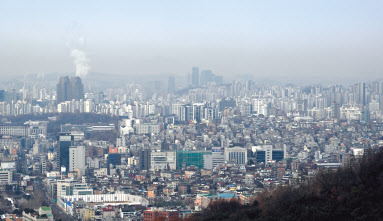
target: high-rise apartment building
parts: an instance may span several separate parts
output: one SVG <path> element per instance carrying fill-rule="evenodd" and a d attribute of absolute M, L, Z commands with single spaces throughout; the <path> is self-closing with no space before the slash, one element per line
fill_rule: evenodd
<path fill-rule="evenodd" d="M 140 170 L 149 170 L 151 167 L 151 150 L 149 149 L 145 149 L 140 151 L 140 158 L 139 162 L 140 164 L 139 163 Z"/>

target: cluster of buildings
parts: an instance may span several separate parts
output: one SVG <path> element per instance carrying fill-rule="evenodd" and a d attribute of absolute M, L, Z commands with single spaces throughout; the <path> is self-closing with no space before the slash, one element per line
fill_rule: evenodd
<path fill-rule="evenodd" d="M 194 67 L 190 76 L 189 88 L 177 86 L 175 76 L 169 77 L 166 88 L 164 82 L 156 81 L 152 84 L 147 85 L 133 84 L 127 84 L 125 88 L 121 88 L 99 92 L 84 89 L 81 79 L 77 77 L 61 77 L 54 91 L 41 86 L 27 85 L 18 90 L 0 90 L 0 114 L 6 116 L 14 116 L 30 114 L 59 113 L 92 113 L 134 117 L 139 118 L 154 115 L 164 116 L 169 121 L 173 123 L 219 119 L 230 112 L 239 112 L 242 116 L 259 115 L 268 116 L 282 114 L 303 117 L 310 117 L 317 120 L 336 118 L 336 119 L 368 121 L 373 120 L 382 120 L 383 100 L 382 96 L 383 90 L 383 81 L 378 81 L 367 83 L 362 82 L 352 85 L 348 85 L 297 87 L 291 85 L 279 86 L 258 85 L 253 80 L 235 81 L 231 83 L 224 83 L 221 77 L 214 75 L 211 70 L 204 70 L 200 72 L 198 68 Z"/>
<path fill-rule="evenodd" d="M 119 90 L 111 96 L 108 92 L 95 94 L 87 93 L 82 96 L 83 87 L 79 78 L 60 78 L 56 93 L 48 103 L 53 102 L 55 111 L 79 113 L 86 112 L 119 116 L 118 123 L 106 122 L 90 122 L 86 124 L 62 124 L 59 132 L 51 130 L 57 122 L 51 117 L 43 121 L 27 121 L 23 123 L 8 122 L 6 116 L 0 126 L 0 190 L 4 191 L 12 186 L 26 192 L 32 192 L 37 189 L 42 190 L 52 209 L 60 211 L 72 219 L 91 220 L 177 220 L 207 207 L 212 200 L 220 199 L 227 200 L 236 199 L 245 204 L 250 203 L 260 192 L 282 185 L 299 185 L 308 181 L 322 168 L 337 168 L 383 144 L 382 100 L 383 82 L 361 83 L 349 87 L 339 86 L 325 87 L 317 86 L 304 88 L 289 86 L 257 86 L 253 81 L 236 81 L 231 84 L 222 84 L 222 79 L 208 71 L 200 71 L 194 67 L 191 76 L 191 88 L 182 91 L 176 86 L 174 77 L 169 78 L 168 92 L 146 94 L 143 87 L 135 85 L 127 86 L 127 91 Z M 99 134 L 107 134 L 114 139 L 107 139 Z"/>

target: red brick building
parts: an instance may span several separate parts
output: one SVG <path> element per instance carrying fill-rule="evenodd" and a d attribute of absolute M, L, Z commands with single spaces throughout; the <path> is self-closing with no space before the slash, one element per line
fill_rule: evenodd
<path fill-rule="evenodd" d="M 147 210 L 145 211 L 144 212 L 144 221 L 160 221 L 158 220 L 165 221 L 178 221 L 179 219 L 179 211 L 167 211 L 151 210 Z"/>

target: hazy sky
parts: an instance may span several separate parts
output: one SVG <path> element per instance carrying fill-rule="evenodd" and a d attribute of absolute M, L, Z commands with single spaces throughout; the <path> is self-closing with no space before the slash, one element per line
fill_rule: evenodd
<path fill-rule="evenodd" d="M 0 76 L 21 75 L 30 73 L 75 72 L 73 49 L 77 49 L 85 53 L 78 59 L 89 60 L 90 72 L 97 72 L 124 75 L 153 74 L 169 74 L 184 75 L 190 72 L 192 66 L 198 66 L 202 69 L 211 69 L 217 74 L 228 76 L 248 74 L 258 78 L 326 79 L 333 78 L 371 79 L 383 77 L 383 0 L 321 0 L 239 1 L 211 0 L 195 1 L 167 0 L 139 1 L 79 1 L 66 1 L 1 0 L 0 5 Z"/>

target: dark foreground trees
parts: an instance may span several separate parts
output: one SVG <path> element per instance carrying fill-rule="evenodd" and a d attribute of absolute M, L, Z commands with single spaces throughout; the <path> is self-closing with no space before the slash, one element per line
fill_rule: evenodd
<path fill-rule="evenodd" d="M 282 187 L 270 192 L 263 193 L 258 196 L 256 201 L 251 205 L 244 206 L 232 200 L 230 202 L 224 201 L 218 201 L 211 203 L 207 209 L 200 213 L 194 215 L 188 220 L 383 220 L 383 151 L 381 150 L 373 154 L 367 154 L 360 159 L 355 159 L 347 166 L 339 169 L 335 171 L 331 170 L 323 170 L 306 185 L 296 188 L 286 187 Z"/>

